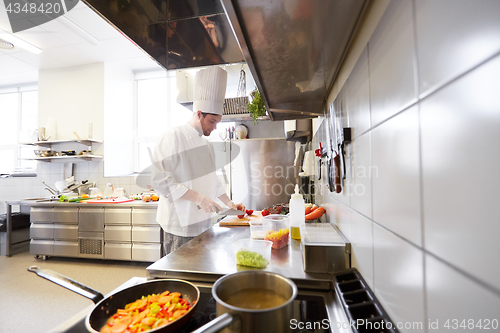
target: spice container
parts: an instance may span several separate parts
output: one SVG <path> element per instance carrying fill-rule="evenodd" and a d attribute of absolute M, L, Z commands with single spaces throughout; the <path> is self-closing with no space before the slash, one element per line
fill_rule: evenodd
<path fill-rule="evenodd" d="M 268 240 L 273 242 L 272 249 L 280 249 L 288 245 L 289 241 L 289 216 L 285 215 L 275 214 L 264 216 L 262 220 L 264 235 L 264 239 Z"/>
<path fill-rule="evenodd" d="M 271 250 L 272 242 L 263 240 L 241 239 L 234 243 L 233 247 L 237 265 L 247 266 L 259 268 L 262 268 L 266 267 L 270 260 L 271 256 Z"/>

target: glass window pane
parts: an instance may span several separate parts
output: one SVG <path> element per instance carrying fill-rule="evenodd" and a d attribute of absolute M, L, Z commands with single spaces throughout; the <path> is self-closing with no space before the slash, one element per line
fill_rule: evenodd
<path fill-rule="evenodd" d="M 138 146 L 138 168 L 140 172 L 144 171 L 147 168 L 152 165 L 152 160 L 151 156 L 154 152 L 154 150 L 155 142 L 149 142 L 147 143 L 139 143 Z"/>
<path fill-rule="evenodd" d="M 13 149 L 8 149 L 4 150 L 0 150 L 0 173 L 10 173 L 14 170 L 15 164 L 15 150 Z"/>
<path fill-rule="evenodd" d="M 18 118 L 17 120 L 18 112 L 18 93 L 13 93 L 11 94 L 0 94 L 0 100 L 2 121 L 0 123 L 0 144 L 5 145 L 14 144 L 18 144 Z"/>
<path fill-rule="evenodd" d="M 138 95 L 137 130 L 137 137 L 156 136 L 163 132 L 168 126 L 168 95 L 167 78 L 158 78 L 160 79 L 142 80 L 138 81 Z"/>
<path fill-rule="evenodd" d="M 37 161 L 33 160 L 24 160 L 24 158 L 31 158 L 35 157 L 34 151 L 36 147 L 34 146 L 21 146 L 20 149 L 20 157 L 19 166 L 23 168 L 24 169 L 30 168 L 31 169 L 35 169 L 36 171 Z"/>
<path fill-rule="evenodd" d="M 25 131 L 33 131 L 37 129 L 38 102 L 38 91 L 32 91 L 28 92 L 22 92 L 21 117 L 21 123 L 20 130 Z"/>

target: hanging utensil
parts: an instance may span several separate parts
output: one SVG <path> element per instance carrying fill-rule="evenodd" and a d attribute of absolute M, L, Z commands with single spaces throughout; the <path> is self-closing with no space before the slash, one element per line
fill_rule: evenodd
<path fill-rule="evenodd" d="M 242 113 L 248 113 L 247 108 L 248 98 L 246 94 L 246 73 L 244 70 L 244 66 L 243 64 L 240 71 L 240 75 L 238 83 L 237 98 L 238 96 L 237 103 L 237 107 L 239 112 Z"/>

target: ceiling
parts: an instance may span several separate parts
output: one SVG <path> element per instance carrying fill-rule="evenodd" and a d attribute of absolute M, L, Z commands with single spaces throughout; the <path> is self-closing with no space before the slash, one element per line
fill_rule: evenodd
<path fill-rule="evenodd" d="M 86 6 L 83 2 L 79 1 L 76 7 L 71 10 L 64 16 L 30 29 L 18 33 L 14 35 L 43 50 L 42 54 L 35 54 L 16 47 L 11 50 L 0 49 L 0 86 L 29 82 L 38 82 L 38 71 L 82 65 L 99 62 L 121 62 L 125 68 L 129 68 L 133 71 L 162 69 L 157 63 L 92 10 Z M 12 31 L 3 2 L 0 2 L 0 28 L 8 33 Z M 92 36 L 90 38 L 74 27 L 75 24 Z"/>

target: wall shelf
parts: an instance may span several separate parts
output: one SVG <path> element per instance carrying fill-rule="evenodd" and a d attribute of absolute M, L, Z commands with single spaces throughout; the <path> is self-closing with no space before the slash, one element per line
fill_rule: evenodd
<path fill-rule="evenodd" d="M 52 144 L 69 143 L 79 143 L 88 146 L 93 144 L 94 143 L 103 143 L 103 141 L 90 139 L 84 139 L 78 140 L 74 139 L 76 140 L 63 140 L 43 141 L 24 143 L 20 143 L 23 145 L 42 146 L 47 147 L 51 147 Z"/>
<path fill-rule="evenodd" d="M 102 156 L 94 155 L 68 155 L 66 156 L 59 156 L 43 157 L 23 158 L 23 160 L 34 160 L 46 162 L 69 162 L 72 160 L 83 160 L 87 161 L 98 160 L 103 158 Z"/>
<path fill-rule="evenodd" d="M 51 156 L 43 157 L 35 156 L 31 158 L 21 158 L 24 160 L 33 160 L 45 162 L 60 162 L 83 161 L 92 161 L 99 160 L 103 158 L 103 156 L 95 155 L 89 154 L 91 155 L 71 155 L 55 156 Z M 87 139 L 76 139 L 72 140 L 63 140 L 41 141 L 25 143 L 20 143 L 23 145 L 36 146 L 40 146 L 48 148 L 52 148 L 52 145 L 70 143 L 76 143 L 81 144 L 87 146 L 91 146 L 95 143 L 101 144 L 103 142 L 99 140 Z"/>

